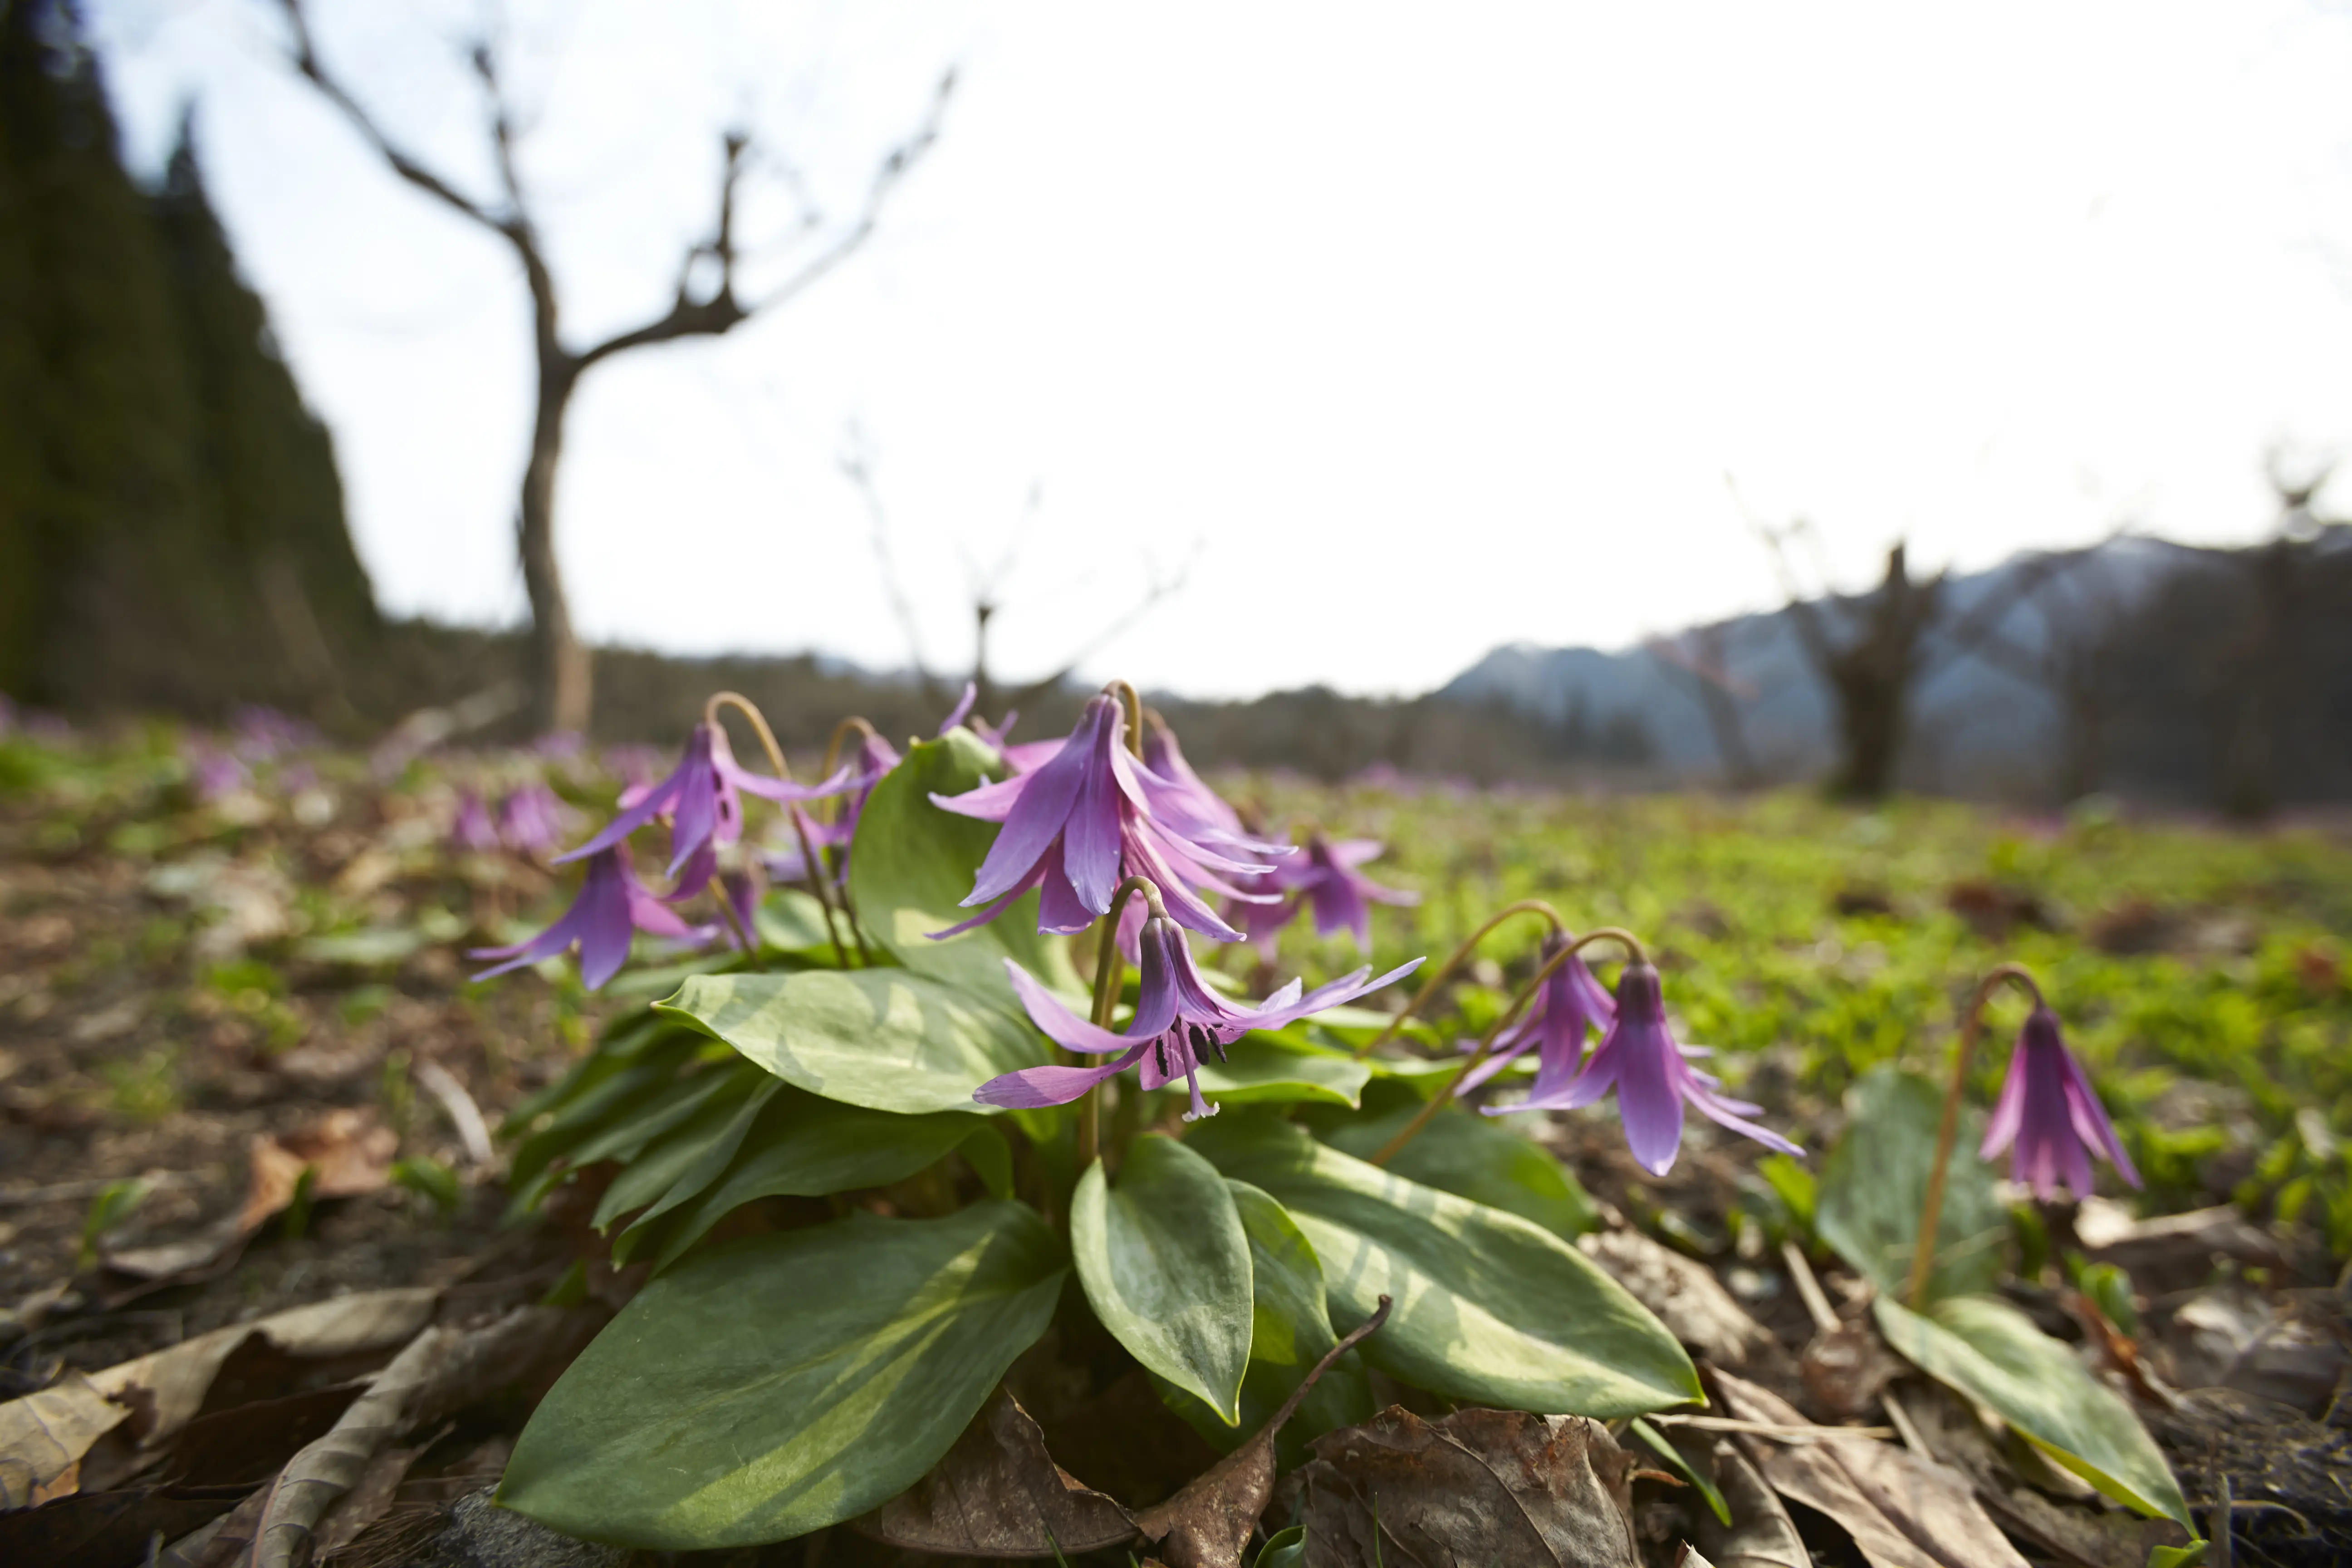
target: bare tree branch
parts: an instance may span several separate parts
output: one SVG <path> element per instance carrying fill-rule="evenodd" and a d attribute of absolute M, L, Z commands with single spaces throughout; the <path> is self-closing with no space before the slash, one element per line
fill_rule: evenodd
<path fill-rule="evenodd" d="M 887 154 L 873 177 L 857 219 L 777 289 L 746 307 L 735 294 L 734 203 L 749 142 L 738 132 L 728 133 L 714 237 L 689 251 L 672 307 L 664 316 L 598 343 L 577 356 L 580 370 L 630 349 L 691 336 L 719 336 L 755 314 L 785 302 L 824 276 L 861 247 L 877 229 L 887 201 L 938 139 L 955 78 L 953 70 L 943 75 L 926 116 L 912 133 Z M 719 261 L 719 286 L 709 300 L 696 301 L 688 286 L 694 263 L 707 257 Z"/>
<path fill-rule="evenodd" d="M 495 213 L 460 192 L 397 148 L 349 91 L 325 70 L 315 46 L 300 0 L 279 0 L 291 33 L 293 67 L 338 108 L 402 179 L 440 200 L 453 210 L 519 245 L 523 243 L 516 232 L 520 212 Z M 478 68 L 484 51 L 477 50 Z"/>
<path fill-rule="evenodd" d="M 1006 700 L 1009 706 L 1018 708 L 1057 688 L 1098 650 L 1132 626 L 1133 623 L 1162 601 L 1181 592 L 1188 583 L 1190 572 L 1198 552 L 1198 544 L 1172 578 L 1161 578 L 1155 573 L 1141 599 L 1070 654 L 1054 673 L 1026 685 Z"/>
<path fill-rule="evenodd" d="M 887 515 L 880 496 L 867 445 L 862 431 L 854 423 L 845 433 L 845 445 L 836 458 L 836 467 L 859 492 L 867 512 L 870 543 L 877 564 L 887 599 L 905 637 L 911 668 L 928 694 L 938 699 L 942 686 L 928 666 L 923 651 L 919 620 L 898 574 L 888 541 Z"/>

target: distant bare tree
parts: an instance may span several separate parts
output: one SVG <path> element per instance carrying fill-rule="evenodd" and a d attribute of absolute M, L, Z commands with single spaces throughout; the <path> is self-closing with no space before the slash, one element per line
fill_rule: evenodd
<path fill-rule="evenodd" d="M 1818 547 L 1818 537 L 1803 519 L 1776 529 L 1749 514 L 1749 521 L 1773 557 L 1801 646 L 1832 696 L 1838 733 L 1838 761 L 1828 787 L 1841 798 L 1879 800 L 1891 793 L 1906 734 L 1911 696 L 1921 679 L 1937 663 L 1968 651 L 1994 629 L 2053 568 L 2046 558 L 2030 559 L 2007 574 L 1965 617 L 1949 627 L 1944 626 L 1946 572 L 1916 580 L 1908 572 L 1906 545 L 1899 541 L 1890 548 L 1880 586 L 1864 595 L 1806 596 L 1789 558 L 1789 542 L 1801 537 Z"/>
<path fill-rule="evenodd" d="M 2040 622 L 2038 640 L 2030 646 L 1996 626 L 1980 637 L 1971 650 L 1987 664 L 2043 691 L 2059 711 L 2061 749 L 2056 782 L 2061 798 L 2071 802 L 2104 788 L 2107 781 L 2111 732 L 2123 698 L 2122 660 L 2116 640 L 2126 605 L 2112 578 L 2096 572 L 2078 570 L 2105 546 L 2053 554 L 2051 567 L 2027 598 L 2036 609 Z"/>
<path fill-rule="evenodd" d="M 836 463 L 843 474 L 859 491 L 869 518 L 870 536 L 885 593 L 906 640 L 913 670 L 925 688 L 944 697 L 947 687 L 930 671 L 924 653 L 919 622 L 898 573 L 896 555 L 890 546 L 888 513 L 883 502 L 870 447 L 861 432 L 852 426 Z M 988 666 L 989 637 L 995 616 L 1003 607 L 1003 586 L 1019 563 L 1022 537 L 1042 503 L 1042 483 L 1033 483 L 1020 525 L 992 564 L 982 568 L 967 551 L 962 552 L 974 626 L 974 651 L 971 677 L 980 711 L 994 711 L 1000 692 Z M 1144 591 L 1126 610 L 1106 621 L 1100 629 L 1076 646 L 1053 672 L 1016 689 L 1003 699 L 1005 707 L 1016 709 L 1063 684 L 1088 658 L 1162 601 L 1180 593 L 1189 581 L 1191 557 L 1171 575 L 1147 559 L 1148 579 Z"/>
<path fill-rule="evenodd" d="M 1646 649 L 1672 680 L 1694 699 L 1705 715 L 1728 787 L 1740 793 L 1755 788 L 1761 778 L 1745 734 L 1742 706 L 1756 696 L 1753 686 L 1730 673 L 1731 624 L 1720 623 L 1689 630 L 1676 637 L 1652 638 Z"/>
<path fill-rule="evenodd" d="M 740 184 L 754 158 L 749 134 L 732 130 L 723 135 L 714 216 L 709 237 L 688 247 L 680 264 L 673 302 L 658 317 L 582 348 L 562 336 L 558 286 L 516 164 L 517 121 L 502 84 L 497 50 L 486 41 L 471 50 L 500 188 L 493 198 L 469 195 L 402 150 L 319 54 L 302 0 L 279 0 L 290 29 L 290 64 L 342 113 L 397 176 L 506 243 L 520 262 L 531 305 L 536 366 L 536 404 L 529 456 L 520 489 L 517 548 L 533 619 L 533 721 L 545 730 L 585 731 L 592 713 L 593 685 L 590 656 L 572 627 L 554 542 L 556 485 L 567 410 L 583 376 L 598 363 L 633 350 L 688 338 L 719 336 L 795 297 L 849 257 L 873 235 L 888 197 L 938 138 L 954 73 L 944 75 L 916 128 L 880 159 L 860 207 L 845 225 L 828 226 L 796 180 L 786 181 L 802 205 L 800 235 L 811 247 L 792 275 L 754 300 L 738 296 L 737 205 Z"/>
<path fill-rule="evenodd" d="M 2277 500 L 2277 519 L 2271 539 L 2252 550 L 2223 552 L 2220 556 L 2238 569 L 2251 601 L 2232 645 L 2224 649 L 2208 708 L 2219 729 L 2221 804 L 2231 815 L 2251 821 L 2268 817 L 2279 803 L 2290 717 L 2308 710 L 2308 660 L 2303 656 L 2309 609 L 2303 588 L 2312 542 L 2323 525 L 2313 511 L 2314 500 L 2333 477 L 2339 460 L 2332 455 L 2300 460 L 2280 446 L 2266 458 L 2266 475 Z"/>

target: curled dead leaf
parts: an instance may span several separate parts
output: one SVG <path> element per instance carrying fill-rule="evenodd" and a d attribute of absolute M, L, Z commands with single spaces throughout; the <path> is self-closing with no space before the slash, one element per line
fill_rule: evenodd
<path fill-rule="evenodd" d="M 1773 1490 L 1827 1515 L 1846 1530 L 1873 1568 L 2027 1568 L 2026 1562 L 1978 1502 L 1966 1476 L 1922 1456 L 1881 1441 L 1789 1441 L 1751 1435 L 1741 1438 L 1747 1452 Z M 1711 1382 L 1727 1412 L 1740 1420 L 1799 1428 L 1810 1426 L 1797 1410 L 1768 1391 L 1719 1370 L 1712 1372 Z"/>
<path fill-rule="evenodd" d="M 1316 1439 L 1317 1458 L 1302 1470 L 1307 1563 L 1313 1568 L 1376 1568 L 1384 1563 L 1511 1563 L 1534 1568 L 1639 1568 L 1629 1488 L 1635 1463 L 1599 1423 L 1584 1418 L 1479 1408 L 1464 1409 L 1433 1424 L 1393 1405 L 1370 1422 Z"/>
<path fill-rule="evenodd" d="M 853 1522 L 858 1532 L 888 1544 L 921 1552 L 982 1557 L 1032 1558 L 1093 1551 L 1129 1541 L 1137 1534 L 1134 1518 L 1113 1499 L 1087 1488 L 1053 1463 L 1038 1425 L 1009 1393 L 1000 1390 L 942 1459 L 913 1487 Z"/>
<path fill-rule="evenodd" d="M 1136 1516 L 1138 1528 L 1146 1540 L 1157 1545 L 1168 1568 L 1238 1568 L 1241 1554 L 1272 1496 L 1276 1468 L 1274 1439 L 1321 1377 L 1341 1356 L 1384 1324 L 1391 1311 L 1392 1299 L 1382 1294 L 1373 1313 L 1326 1352 L 1259 1432 L 1172 1497 Z"/>

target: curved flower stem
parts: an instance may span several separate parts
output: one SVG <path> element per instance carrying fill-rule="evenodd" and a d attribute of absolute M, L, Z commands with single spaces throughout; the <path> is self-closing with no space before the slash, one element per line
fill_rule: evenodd
<path fill-rule="evenodd" d="M 1142 754 L 1142 708 L 1139 692 L 1133 685 L 1124 679 L 1113 679 L 1103 688 L 1104 694 L 1117 697 L 1122 704 L 1127 724 L 1127 744 L 1131 754 L 1139 759 Z"/>
<path fill-rule="evenodd" d="M 851 715 L 839 721 L 832 731 L 820 770 L 821 776 L 829 776 L 838 763 L 844 741 L 853 733 L 878 742 L 880 737 L 871 723 L 862 716 Z"/>
<path fill-rule="evenodd" d="M 1121 988 L 1122 961 L 1116 939 L 1125 903 L 1131 893 L 1141 892 L 1150 916 L 1165 917 L 1161 895 L 1154 883 L 1139 876 L 1129 876 L 1115 890 L 1108 910 L 1097 922 L 1101 931 L 1092 997 L 1091 1020 L 1097 1027 L 1108 1029 Z M 1098 1086 L 1088 1089 L 1078 1103 L 1077 1168 L 1082 1173 L 1097 1156 L 1099 1142 Z"/>
<path fill-rule="evenodd" d="M 1522 912 L 1540 913 L 1554 932 L 1566 930 L 1563 920 L 1550 903 L 1538 900 L 1524 900 L 1504 907 L 1459 944 L 1450 956 L 1428 977 L 1408 1003 L 1379 1033 L 1354 1052 L 1355 1059 L 1361 1060 L 1395 1037 L 1403 1025 L 1416 1015 L 1471 956 L 1479 942 L 1508 919 Z"/>
<path fill-rule="evenodd" d="M 786 809 L 800 847 L 808 886 L 821 906 L 838 965 L 845 969 L 849 967 L 846 949 L 840 933 L 834 904 L 827 890 L 823 863 L 814 854 L 805 822 L 796 807 L 789 805 Z M 760 740 L 778 779 L 791 781 L 790 766 L 762 712 L 748 699 L 731 690 L 714 693 L 706 702 L 704 720 L 715 729 L 719 728 L 721 708 L 732 706 L 745 716 Z M 861 962 L 870 965 L 870 956 L 865 948 L 861 933 L 856 936 Z"/>
<path fill-rule="evenodd" d="M 2028 994 L 2038 1006 L 2043 999 L 2029 970 L 2020 964 L 2009 963 L 1997 966 L 1979 983 L 1963 1013 L 1959 1042 L 1942 1110 L 1937 1143 L 1914 1248 L 1914 1255 L 1905 1300 L 1914 1310 L 1923 1310 L 1935 1258 L 1937 1237 L 1947 1184 L 1948 1166 L 1957 1137 L 1958 1116 L 1976 1043 L 1980 1033 L 1982 1008 L 2003 982 L 2013 983 Z"/>
<path fill-rule="evenodd" d="M 1645 952 L 1638 938 L 1620 928 L 1602 926 L 1572 940 L 1543 963 L 1515 997 L 1502 1016 L 1487 1030 L 1461 1068 L 1387 1144 L 1372 1156 L 1370 1163 L 1384 1165 L 1413 1139 L 1458 1092 L 1464 1080 L 1487 1058 L 1498 1036 L 1522 1015 L 1546 982 L 1586 944 L 1605 939 L 1625 946 L 1633 962 L 1645 962 Z"/>

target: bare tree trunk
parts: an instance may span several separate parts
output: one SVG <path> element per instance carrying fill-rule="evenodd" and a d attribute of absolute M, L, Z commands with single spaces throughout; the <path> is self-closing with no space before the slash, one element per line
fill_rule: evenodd
<path fill-rule="evenodd" d="M 530 718 L 537 732 L 586 732 L 593 710 L 593 668 L 590 652 L 575 634 L 562 584 L 554 538 L 556 486 L 568 404 L 577 382 L 577 367 L 569 355 L 544 337 L 541 344 L 541 374 L 531 447 L 521 486 L 518 529 L 519 555 L 532 616 L 530 688 L 534 696 Z"/>

